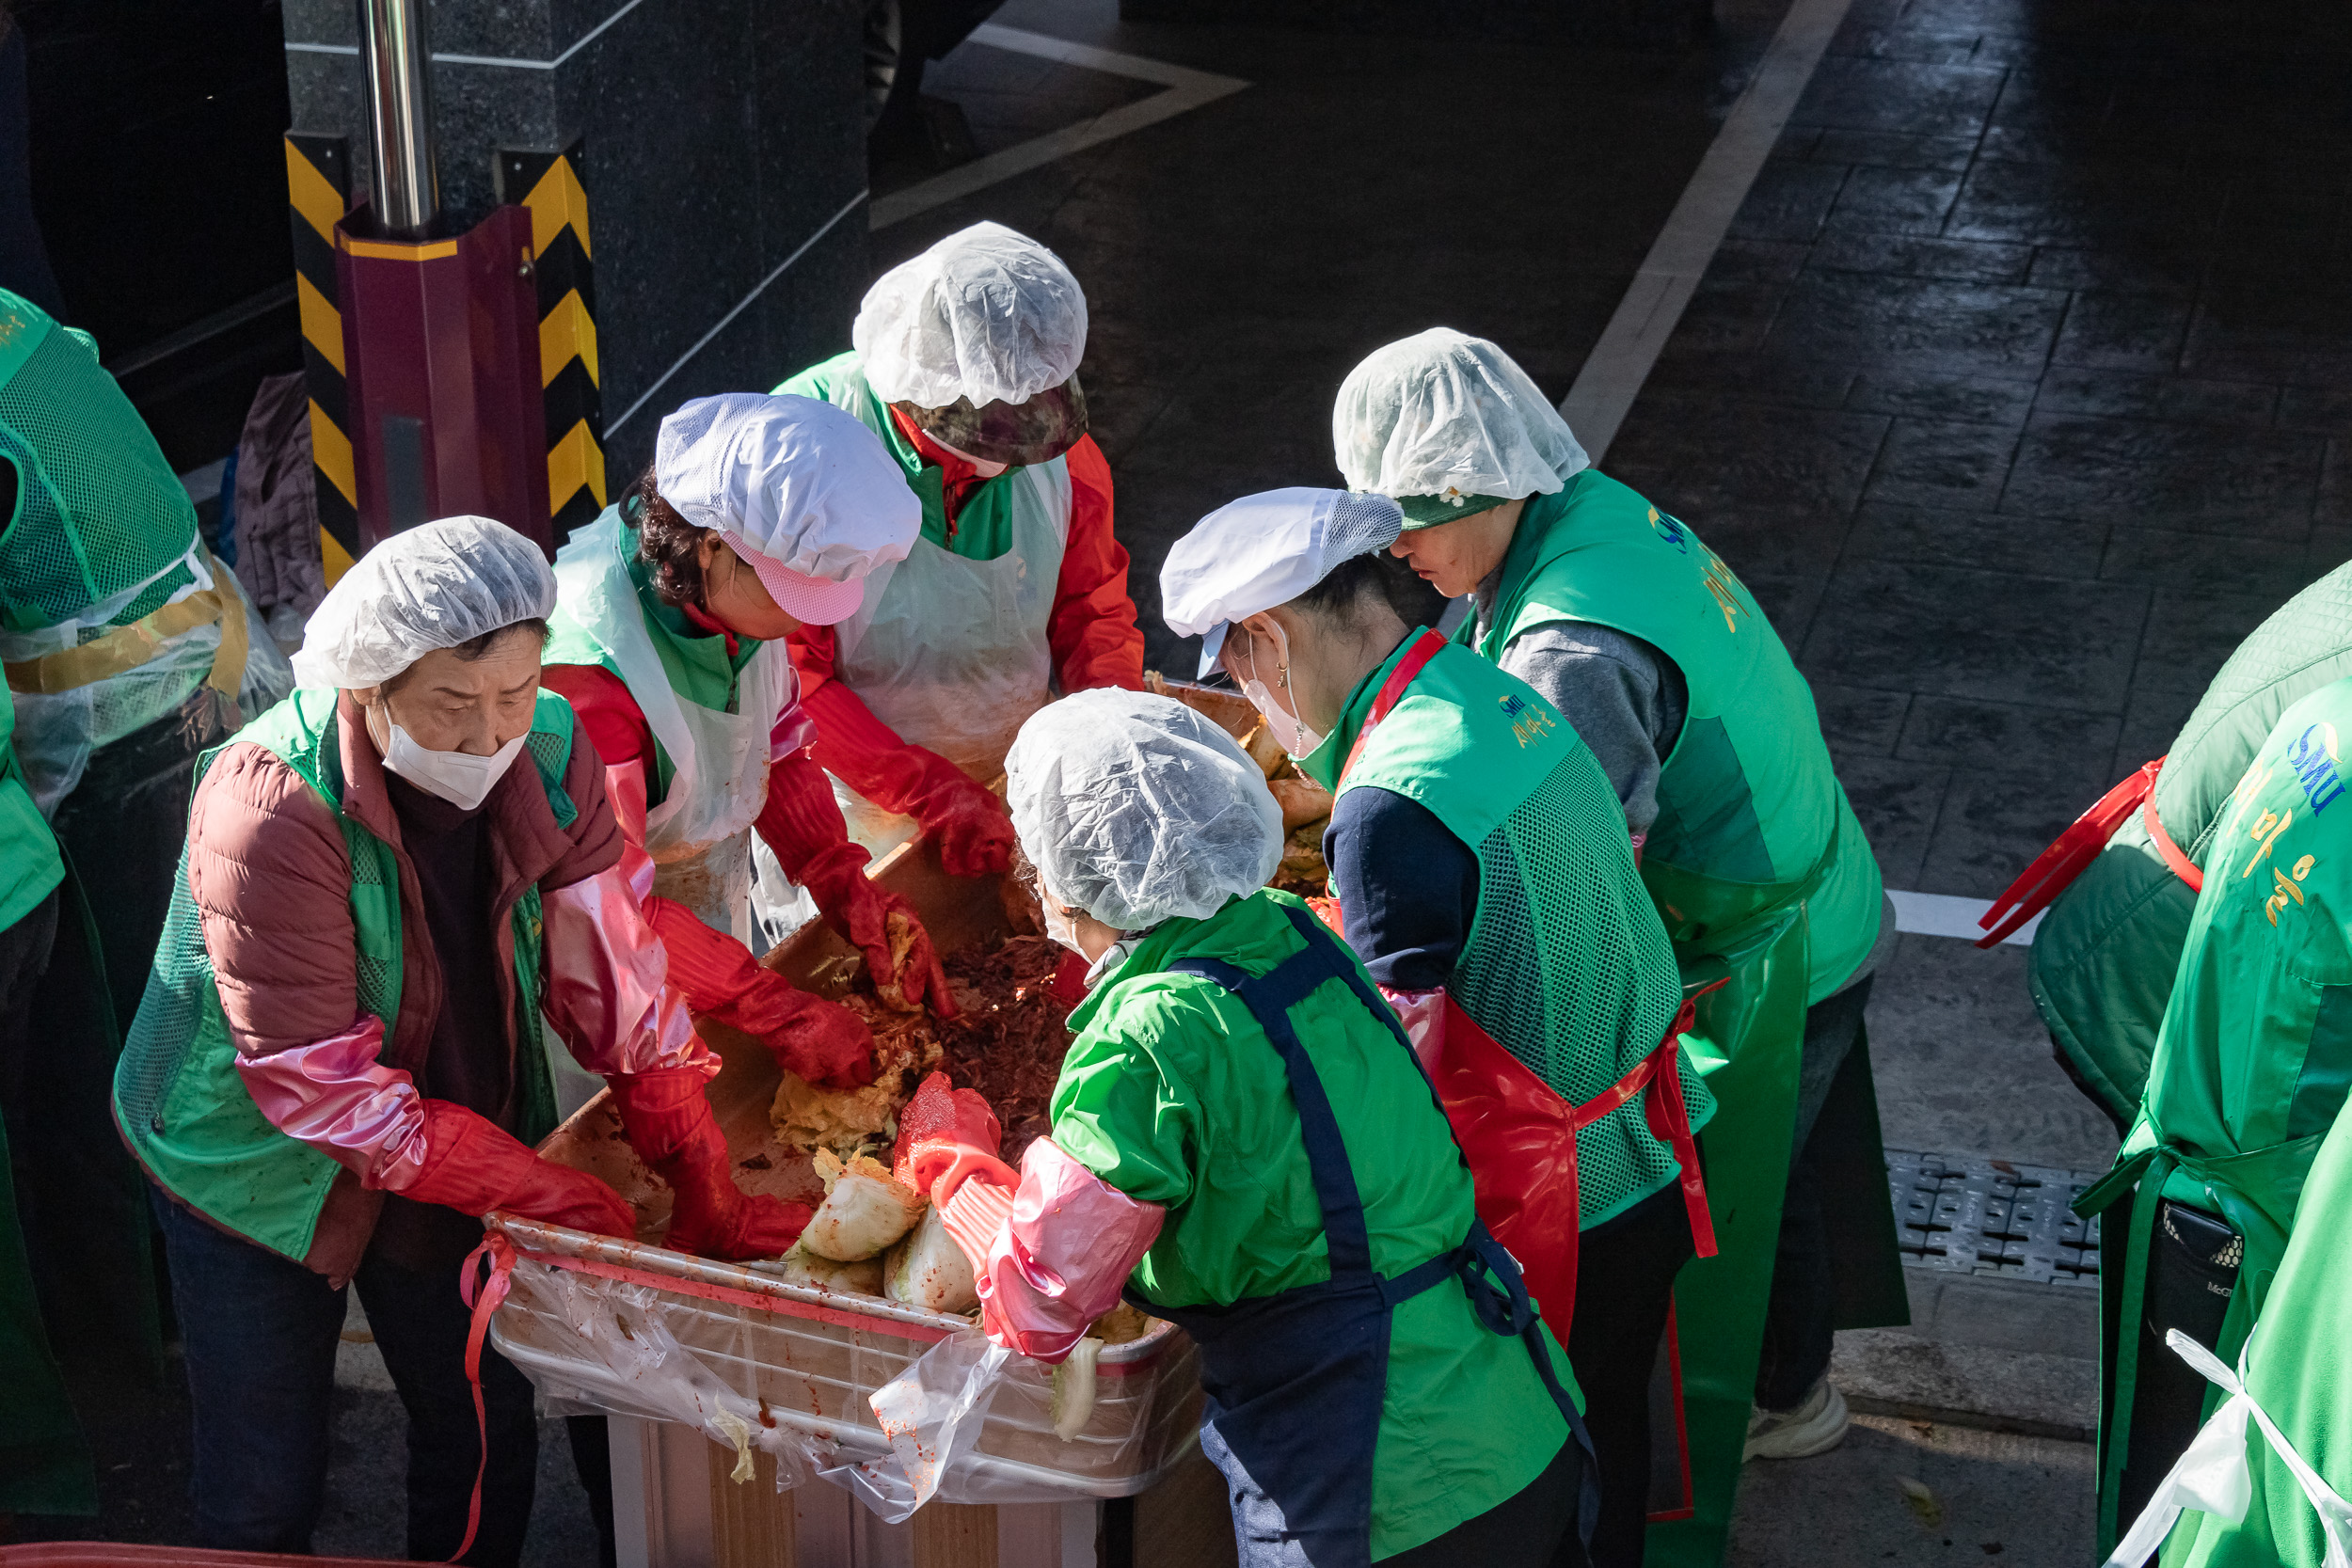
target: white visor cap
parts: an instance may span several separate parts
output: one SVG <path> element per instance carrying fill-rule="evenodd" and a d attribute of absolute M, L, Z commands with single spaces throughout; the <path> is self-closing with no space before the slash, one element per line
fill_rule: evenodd
<path fill-rule="evenodd" d="M 546 619 L 556 606 L 554 574 L 537 544 L 494 519 L 466 515 L 423 524 L 389 536 L 364 552 L 329 591 L 306 624 L 303 644 L 291 660 L 300 685 L 360 689 L 382 685 L 434 650 L 453 647 L 524 621 Z"/>
<path fill-rule="evenodd" d="M 1231 623 L 1296 599 L 1345 561 L 1390 547 L 1402 533 L 1403 512 L 1389 497 L 1311 487 L 1290 487 L 1241 498 L 1207 515 L 1172 546 L 1160 572 L 1164 618 L 1172 632 L 1204 639 L 1200 674 L 1211 673 Z"/>
<path fill-rule="evenodd" d="M 1334 403 L 1333 434 L 1336 464 L 1349 486 L 1401 498 L 1518 498 L 1556 492 L 1590 461 L 1553 403 L 1502 348 L 1488 341 L 1439 326 L 1389 344 L 1370 355 L 1348 374 Z"/>
<path fill-rule="evenodd" d="M 882 275 L 866 293 L 852 327 L 852 342 L 868 386 L 882 401 L 936 410 L 967 397 L 976 408 L 996 401 L 1016 404 L 1071 379 L 1083 357 L 1089 323 L 1084 293 L 1064 262 L 1046 246 L 998 223 L 983 222 L 959 231 Z"/>
<path fill-rule="evenodd" d="M 696 527 L 716 530 L 753 567 L 782 609 L 809 624 L 831 625 L 854 614 L 863 599 L 865 578 L 879 566 L 905 559 L 920 531 L 921 506 L 899 466 L 874 434 L 855 417 L 826 403 L 802 396 L 736 393 L 691 400 L 662 420 L 657 443 L 656 487 L 662 499 Z"/>

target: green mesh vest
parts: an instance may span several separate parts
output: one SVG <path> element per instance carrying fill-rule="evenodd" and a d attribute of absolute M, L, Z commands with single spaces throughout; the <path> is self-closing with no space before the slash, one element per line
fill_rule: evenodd
<path fill-rule="evenodd" d="M 294 1259 L 306 1256 L 338 1162 L 281 1133 L 262 1115 L 234 1069 L 235 1055 L 188 882 L 185 847 L 145 994 L 116 1070 L 115 1103 L 118 1123 L 140 1161 L 161 1184 L 230 1230 Z M 291 768 L 336 811 L 350 857 L 359 1008 L 384 1022 L 387 1063 L 398 1023 L 403 958 L 397 861 L 391 847 L 340 811 L 342 790 L 334 689 L 302 688 L 239 732 L 232 744 L 257 744 Z M 556 1124 L 540 1010 L 542 925 L 540 894 L 527 887 L 512 910 L 517 1006 L 516 1059 L 521 1076 L 523 1141 L 533 1144 Z M 526 745 L 559 825 L 569 826 L 578 811 L 562 785 L 573 744 L 574 716 L 562 697 L 541 692 Z M 217 747 L 198 761 L 199 782 L 221 750 Z"/>
<path fill-rule="evenodd" d="M 16 514 L 0 521 L 0 630 L 32 631 L 103 610 L 103 625 L 122 626 L 149 614 L 195 579 L 183 562 L 197 541 L 197 519 L 190 499 L 126 396 L 100 365 L 94 343 L 11 293 L 0 289 L 0 451 L 20 473 Z"/>
<path fill-rule="evenodd" d="M 1882 883 L 1874 856 L 1836 777 L 1808 687 L 1752 594 L 1695 533 L 1623 485 L 1588 467 L 1554 495 L 1529 499 L 1503 566 L 1494 614 L 1483 628 L 1468 622 L 1456 637 L 1496 661 L 1517 634 L 1548 621 L 1571 620 L 1604 626 L 1648 641 L 1673 660 L 1688 683 L 1689 712 L 1658 784 L 1659 814 L 1644 848 L 1640 872 L 1679 952 L 1686 958 L 1725 951 L 1748 929 L 1799 901 L 1807 908 L 1810 1002 L 1842 987 L 1875 944 L 1882 914 Z"/>
<path fill-rule="evenodd" d="M 1428 662 L 1348 769 L 1339 788 L 1381 787 L 1422 804 L 1478 856 L 1480 882 L 1472 929 L 1448 989 L 1475 1022 L 1573 1105 L 1607 1090 L 1659 1044 L 1679 1006 L 1681 991 L 1674 954 L 1636 872 L 1621 806 L 1600 768 L 1565 721 L 1530 687 L 1463 648 L 1449 645 Z M 1669 1184 L 1677 1172 L 1672 1149 L 1650 1133 L 1638 1098 L 1579 1134 L 1581 1219 L 1588 1228 Z M 1381 686 L 1415 640 L 1409 639 L 1354 692 L 1338 731 L 1306 763 L 1326 781 L 1347 754 Z M 1713 1096 L 1685 1059 L 1679 1074 L 1692 1125 L 1702 1126 L 1713 1110 Z"/>

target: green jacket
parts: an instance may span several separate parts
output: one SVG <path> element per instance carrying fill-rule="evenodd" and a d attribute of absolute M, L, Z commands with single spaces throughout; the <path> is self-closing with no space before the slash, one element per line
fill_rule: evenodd
<path fill-rule="evenodd" d="M 2216 1352 L 2233 1361 L 2265 1302 L 2296 1222 L 2306 1173 L 2352 1087 L 2352 810 L 2344 790 L 2341 735 L 2352 732 L 2352 677 L 2315 691 L 2286 710 L 2217 818 L 2204 875 L 2153 1056 L 2139 1114 L 2112 1171 L 2076 1203 L 2084 1213 L 2098 1212 L 2133 1182 L 2139 1188 L 2122 1254 L 2123 1322 L 2137 1322 L 2158 1194 L 2223 1215 L 2244 1242 L 2243 1259 Z M 2103 1441 L 2102 1531 L 2117 1529 L 2115 1485 L 2131 1420 L 2138 1336 L 2126 1334 L 2107 1349 L 2117 1387 Z"/>
<path fill-rule="evenodd" d="M 1679 668 L 1689 691 L 1686 719 L 1659 777 L 1659 812 L 1643 851 L 1641 872 L 1680 958 L 1725 951 L 1785 908 L 1803 905 L 1808 921 L 1809 1002 L 1818 1002 L 1846 985 L 1874 947 L 1882 917 L 1882 881 L 1875 859 L 1835 773 L 1808 687 L 1753 595 L 1694 531 L 1615 481 L 1587 467 L 1554 495 L 1529 498 L 1504 562 L 1491 621 L 1467 623 L 1456 637 L 1498 663 L 1513 639 L 1533 626 L 1564 619 L 1605 626 L 1652 643 Z"/>
<path fill-rule="evenodd" d="M 159 1185 L 232 1232 L 295 1260 L 309 1259 L 322 1212 L 342 1167 L 332 1156 L 285 1135 L 265 1118 L 235 1069 L 237 1056 L 189 879 L 184 847 L 152 974 L 116 1070 L 115 1109 L 119 1127 L 135 1154 Z M 403 908 L 415 879 L 394 847 L 347 813 L 335 689 L 303 687 L 249 724 L 229 744 L 258 746 L 293 770 L 332 811 L 349 857 L 359 1010 L 384 1022 L 383 1063 L 412 1072 L 421 1067 L 431 1020 L 401 1006 L 410 959 L 402 928 L 422 910 Z M 533 1143 L 555 1126 L 555 1102 L 543 1041 L 541 897 L 535 881 L 523 886 L 509 913 L 515 990 L 516 1062 L 522 1106 L 519 1137 Z M 579 812 L 564 786 L 573 753 L 573 713 L 561 697 L 541 692 L 525 749 L 559 830 L 575 822 Z M 199 760 L 198 784 L 222 752 L 218 747 Z"/>
<path fill-rule="evenodd" d="M 1304 946 L 1280 907 L 1291 895 L 1266 890 L 1231 903 L 1207 920 L 1171 919 L 1148 936 L 1069 1018 L 1074 1036 L 1052 1100 L 1053 1137 L 1068 1153 L 1126 1195 L 1168 1210 L 1160 1233 L 1133 1277 L 1146 1297 L 1173 1306 L 1233 1303 L 1328 1278 L 1321 1213 L 1280 1055 L 1238 998 L 1202 977 L 1166 973 L 1180 958 L 1204 956 L 1261 975 Z M 1373 1557 L 1387 1557 L 1429 1540 L 1509 1497 L 1534 1481 L 1566 1439 L 1566 1427 L 1519 1341 L 1486 1331 L 1460 1290 L 1443 1286 L 1412 1298 L 1393 1312 L 1388 1382 L 1373 1473 Z M 1474 1217 L 1471 1180 L 1415 1060 L 1349 990 L 1328 984 L 1293 1010 L 1300 1037 L 1332 1101 L 1361 1196 L 1375 1268 L 1392 1276 L 1460 1243 Z M 1565 1355 L 1554 1353 L 1555 1370 L 1573 1387 Z"/>
<path fill-rule="evenodd" d="M 2127 1122 L 2137 1108 L 2197 896 L 2168 865 L 2137 811 L 2119 827 L 2103 853 L 2051 904 L 2034 939 L 2027 970 L 2031 993 L 2056 1044 L 2115 1119 Z M 2159 820 L 2191 863 L 2203 866 L 2224 808 L 2245 769 L 2283 712 L 2305 695 L 2352 673 L 2352 562 L 2312 582 L 2265 621 L 2232 653 L 2167 752 L 2153 795 Z"/>
<path fill-rule="evenodd" d="M 63 879 L 63 862 L 55 836 L 40 812 L 24 781 L 10 741 L 14 724 L 13 704 L 0 705 L 0 930 L 5 930 L 30 913 Z"/>
<path fill-rule="evenodd" d="M 2247 1389 L 2300 1456 L 2341 1497 L 2352 1497 L 2352 1369 L 2344 1353 L 2352 1342 L 2352 1258 L 2344 1245 L 2345 1218 L 2352 1215 L 2352 1119 L 2340 1117 L 2321 1145 L 2305 1183 L 2296 1220 L 2264 1308 L 2247 1345 Z M 2285 1463 L 2255 1424 L 2249 1423 L 2246 1440 L 2253 1495 L 2240 1523 L 2195 1511 L 2184 1513 L 2168 1540 L 2161 1560 L 2165 1568 L 2323 1568 L 2327 1549 L 2318 1515 Z"/>

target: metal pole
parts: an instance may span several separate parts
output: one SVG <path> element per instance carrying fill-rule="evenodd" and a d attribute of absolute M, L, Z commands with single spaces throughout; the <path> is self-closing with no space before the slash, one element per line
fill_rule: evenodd
<path fill-rule="evenodd" d="M 379 222 L 389 237 L 405 240 L 427 239 L 438 215 L 439 204 L 432 123 L 431 70 L 425 0 L 358 0 L 361 67 L 375 173 L 375 205 Z"/>

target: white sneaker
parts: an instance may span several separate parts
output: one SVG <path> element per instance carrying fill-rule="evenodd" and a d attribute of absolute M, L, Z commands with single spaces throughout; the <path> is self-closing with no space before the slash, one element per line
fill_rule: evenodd
<path fill-rule="evenodd" d="M 1775 1460 L 1803 1459 L 1825 1452 L 1841 1444 L 1850 1427 L 1850 1411 L 1839 1391 L 1823 1376 L 1795 1409 L 1784 1412 L 1754 1411 L 1742 1458 Z"/>

